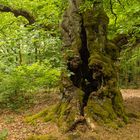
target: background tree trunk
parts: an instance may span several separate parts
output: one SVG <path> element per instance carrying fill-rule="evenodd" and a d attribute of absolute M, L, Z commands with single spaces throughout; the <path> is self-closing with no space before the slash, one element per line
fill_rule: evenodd
<path fill-rule="evenodd" d="M 79 123 L 83 123 L 87 122 L 87 118 L 91 120 L 102 121 L 107 123 L 117 119 L 118 118 L 126 119 L 123 105 L 123 101 L 122 96 L 117 86 L 117 67 L 115 63 L 119 54 L 118 49 L 115 44 L 111 43 L 107 38 L 107 28 L 109 20 L 103 8 L 102 1 L 99 0 L 94 2 L 93 7 L 89 9 L 87 8 L 80 12 L 79 10 L 80 6 L 84 4 L 82 0 L 70 0 L 68 9 L 64 13 L 62 25 L 62 32 L 64 45 L 63 50 L 64 57 L 67 67 L 67 69 L 62 72 L 61 81 L 61 91 L 63 94 L 62 99 L 59 105 L 54 109 L 56 110 L 55 115 L 57 114 L 57 122 L 70 130 L 74 129 Z M 47 120 L 49 119 L 50 115 L 48 115 Z M 68 75 L 72 72 L 71 76 Z"/>

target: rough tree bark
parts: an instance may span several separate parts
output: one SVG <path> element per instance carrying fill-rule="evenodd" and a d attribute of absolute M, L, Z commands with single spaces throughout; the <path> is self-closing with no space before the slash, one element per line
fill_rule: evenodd
<path fill-rule="evenodd" d="M 85 10 L 82 12 L 79 11 L 80 6 L 83 4 L 84 0 L 69 0 L 69 6 L 65 12 L 63 17 L 62 28 L 62 32 L 64 45 L 63 49 L 64 59 L 68 68 L 62 72 L 61 79 L 61 87 L 60 89 L 63 94 L 60 103 L 52 108 L 50 108 L 46 117 L 46 121 L 52 120 L 56 122 L 66 130 L 71 130 L 75 128 L 79 123 L 83 123 L 92 122 L 92 120 L 108 123 L 117 120 L 117 119 L 126 121 L 125 110 L 124 112 L 123 101 L 122 96 L 117 86 L 117 78 L 118 68 L 116 63 L 119 51 L 116 45 L 111 42 L 107 39 L 107 28 L 109 20 L 103 8 L 102 0 L 95 1 L 92 8 Z M 70 76 L 68 76 L 69 71 L 70 72 L 74 73 Z"/>

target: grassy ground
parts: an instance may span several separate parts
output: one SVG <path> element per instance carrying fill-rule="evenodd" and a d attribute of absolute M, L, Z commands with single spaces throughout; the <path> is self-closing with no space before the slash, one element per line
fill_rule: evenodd
<path fill-rule="evenodd" d="M 140 115 L 140 90 L 133 90 L 129 89 L 127 90 L 123 90 L 121 91 L 123 96 L 126 109 L 127 113 L 132 117 L 134 117 L 134 118 L 131 118 L 129 123 L 123 127 L 121 127 L 117 129 L 109 128 L 105 126 L 100 126 L 95 123 L 95 127 L 93 131 L 91 132 L 86 132 L 85 134 L 85 129 L 81 127 L 81 131 L 83 131 L 83 134 L 82 132 L 76 133 L 62 134 L 54 123 L 46 123 L 41 120 L 36 120 L 38 121 L 34 124 L 28 124 L 24 121 L 26 116 L 34 114 L 38 112 L 48 106 L 57 102 L 59 98 L 57 94 L 48 94 L 44 93 L 42 94 L 38 94 L 37 97 L 36 105 L 28 110 L 25 110 L 17 113 L 6 110 L 0 110 L 0 131 L 1 133 L 5 133 L 5 138 L 7 134 L 7 140 L 25 140 L 28 136 L 35 135 L 43 135 L 48 134 L 57 137 L 58 140 L 66 140 L 67 137 L 69 137 L 69 140 L 140 140 L 140 119 L 135 117 L 135 115 L 132 112 L 136 114 Z M 54 138 L 49 138 L 49 140 L 54 140 Z M 2 140 L 1 136 L 0 135 L 0 140 Z"/>

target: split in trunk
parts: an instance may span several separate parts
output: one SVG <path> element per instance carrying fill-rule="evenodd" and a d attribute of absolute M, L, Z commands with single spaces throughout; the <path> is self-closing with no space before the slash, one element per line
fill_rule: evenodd
<path fill-rule="evenodd" d="M 68 69 L 63 71 L 61 77 L 61 86 L 60 90 L 63 95 L 61 100 L 59 104 L 54 107 L 49 109 L 48 113 L 46 116 L 46 121 L 52 120 L 58 123 L 62 127 L 66 130 L 71 130 L 77 127 L 77 125 L 82 123 L 87 124 L 93 120 L 95 121 L 108 123 L 113 121 L 120 120 L 126 121 L 127 119 L 124 109 L 122 96 L 117 86 L 117 76 L 118 68 L 116 64 L 117 58 L 119 54 L 119 50 L 116 45 L 111 42 L 107 39 L 107 28 L 109 20 L 103 8 L 102 0 L 95 1 L 92 8 L 80 12 L 80 7 L 84 2 L 81 0 L 71 0 L 67 9 L 64 14 L 62 25 L 62 32 L 64 45 L 63 50 L 64 58 Z M 69 71 L 73 73 L 70 77 L 68 75 Z"/>

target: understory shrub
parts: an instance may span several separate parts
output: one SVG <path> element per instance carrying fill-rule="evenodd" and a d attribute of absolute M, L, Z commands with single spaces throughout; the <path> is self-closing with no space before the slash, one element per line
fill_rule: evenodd
<path fill-rule="evenodd" d="M 50 64 L 49 66 L 47 63 L 47 66 L 44 64 L 35 63 L 31 65 L 25 65 L 19 66 L 14 69 L 9 73 L 0 73 L 0 99 L 1 107 L 6 107 L 15 109 L 20 107 L 24 104 L 27 104 L 27 101 L 29 104 L 30 100 L 29 99 L 37 92 L 41 89 L 52 88 L 58 85 L 59 78 L 60 74 L 60 70 L 57 68 L 52 68 Z"/>

